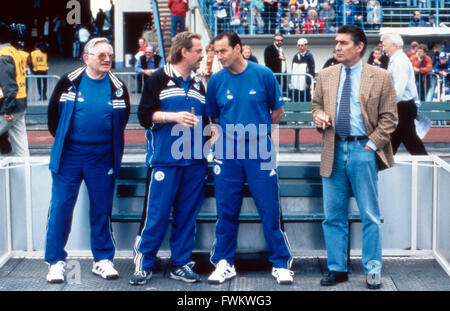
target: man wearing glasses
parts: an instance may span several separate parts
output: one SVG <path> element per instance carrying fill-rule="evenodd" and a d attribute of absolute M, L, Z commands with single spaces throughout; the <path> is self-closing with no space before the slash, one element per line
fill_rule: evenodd
<path fill-rule="evenodd" d="M 47 228 L 45 259 L 50 266 L 47 281 L 51 283 L 64 283 L 64 272 L 66 253 L 64 249 L 70 232 L 73 211 L 81 183 L 84 179 L 89 194 L 90 206 L 89 210 L 91 231 L 90 242 L 94 260 L 92 272 L 106 279 L 118 279 L 118 274 L 113 265 L 115 249 L 111 232 L 110 217 L 112 206 L 115 180 L 119 173 L 124 147 L 124 132 L 129 115 L 130 107 L 128 91 L 124 83 L 110 72 L 113 58 L 113 49 L 107 38 L 94 38 L 86 44 L 83 55 L 85 66 L 63 76 L 59 81 L 50 99 L 48 111 L 48 129 L 54 137 L 49 166 L 52 176 L 52 195 Z"/>
<path fill-rule="evenodd" d="M 138 81 L 137 92 L 141 93 L 143 84 L 151 75 L 154 72 L 158 69 L 164 67 L 164 61 L 161 56 L 154 53 L 154 47 L 150 45 L 145 48 L 144 55 L 138 58 L 135 67 L 135 72 L 139 74 Z"/>
<path fill-rule="evenodd" d="M 264 55 L 265 65 L 272 70 L 273 73 L 287 73 L 287 59 L 282 47 L 284 42 L 284 37 L 280 34 L 276 34 L 274 37 L 274 43 L 266 47 L 264 51 Z M 283 78 L 281 76 L 277 76 L 277 79 L 280 85 L 283 92 L 287 91 L 287 80 L 285 75 Z"/>

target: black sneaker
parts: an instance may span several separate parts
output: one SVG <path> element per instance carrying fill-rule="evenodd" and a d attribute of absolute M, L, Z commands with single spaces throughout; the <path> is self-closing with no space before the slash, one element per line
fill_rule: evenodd
<path fill-rule="evenodd" d="M 152 271 L 147 272 L 145 271 L 135 271 L 129 281 L 130 284 L 135 286 L 138 285 L 145 285 L 147 282 L 152 276 Z"/>
<path fill-rule="evenodd" d="M 194 262 L 190 262 L 182 266 L 176 266 L 171 268 L 170 275 L 171 278 L 176 280 L 180 280 L 189 283 L 194 283 L 200 281 L 200 276 L 192 270 L 192 269 L 195 264 Z"/>

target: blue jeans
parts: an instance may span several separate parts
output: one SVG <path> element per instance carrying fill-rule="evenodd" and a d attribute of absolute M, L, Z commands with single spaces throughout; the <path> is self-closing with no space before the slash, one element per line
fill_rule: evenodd
<path fill-rule="evenodd" d="M 175 37 L 177 33 L 177 25 L 179 25 L 179 32 L 184 32 L 185 28 L 185 17 L 181 17 L 173 15 L 172 14 L 171 29 L 171 33 L 172 37 Z"/>
<path fill-rule="evenodd" d="M 348 142 L 337 141 L 335 147 L 335 155 L 332 174 L 329 178 L 323 178 L 323 186 L 325 221 L 322 223 L 328 256 L 327 264 L 330 271 L 347 272 L 347 251 L 349 235 L 348 230 L 348 209 L 351 192 L 353 193 L 360 211 L 362 223 L 362 261 L 365 273 L 369 273 L 374 260 L 381 270 L 382 254 L 382 236 L 378 198 L 377 178 L 378 169 L 374 152 L 363 149 L 368 140 Z"/>

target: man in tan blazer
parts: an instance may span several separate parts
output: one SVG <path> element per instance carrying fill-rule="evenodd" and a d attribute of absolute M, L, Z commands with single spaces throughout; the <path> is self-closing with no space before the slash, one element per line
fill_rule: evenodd
<path fill-rule="evenodd" d="M 378 171 L 390 167 L 394 164 L 390 135 L 395 129 L 398 121 L 396 103 L 396 95 L 391 76 L 387 71 L 367 64 L 361 60 L 367 45 L 367 39 L 364 33 L 358 26 L 346 25 L 339 29 L 335 40 L 337 59 L 341 64 L 324 69 L 319 74 L 312 103 L 312 117 L 318 130 L 323 133 L 321 164 L 321 175 L 323 179 L 323 187 L 325 220 L 322 225 L 327 249 L 329 274 L 321 280 L 321 286 L 333 285 L 347 280 L 348 214 L 349 199 L 352 193 L 356 199 L 363 225 L 362 263 L 367 277 L 367 287 L 378 289 L 381 285 L 382 248 L 380 215 L 378 203 L 377 178 Z"/>

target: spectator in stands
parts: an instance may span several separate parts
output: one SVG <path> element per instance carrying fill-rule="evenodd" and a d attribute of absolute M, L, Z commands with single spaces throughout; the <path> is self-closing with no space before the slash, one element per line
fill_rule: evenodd
<path fill-rule="evenodd" d="M 410 60 L 412 64 L 415 75 L 416 82 L 417 88 L 419 95 L 421 101 L 425 100 L 425 97 L 430 86 L 430 76 L 426 74 L 431 73 L 433 66 L 432 61 L 430 57 L 426 54 L 427 50 L 426 46 L 424 44 L 420 44 L 415 54 L 410 57 Z"/>
<path fill-rule="evenodd" d="M 305 8 L 305 4 L 304 0 L 289 0 L 289 5 L 296 5 L 297 7 L 297 9 L 301 9 L 302 11 L 306 10 Z"/>
<path fill-rule="evenodd" d="M 322 69 L 324 69 L 331 66 L 338 64 L 339 62 L 336 57 L 337 55 L 336 56 L 336 51 L 334 48 L 333 53 L 333 57 L 329 58 L 325 63 Z"/>
<path fill-rule="evenodd" d="M 379 29 L 381 24 L 382 24 L 383 12 L 381 5 L 378 0 L 369 0 L 369 1 L 366 8 L 367 14 L 367 19 L 368 29 Z"/>
<path fill-rule="evenodd" d="M 358 26 L 362 29 L 364 29 L 364 16 L 366 16 L 365 11 L 365 6 L 362 1 L 358 0 L 352 0 L 352 3 L 354 7 L 353 17 L 354 19 L 354 24 Z"/>
<path fill-rule="evenodd" d="M 226 23 L 229 18 L 229 0 L 216 0 L 213 5 L 214 16 L 217 18 L 217 33 L 219 33 L 227 29 L 227 27 Z"/>
<path fill-rule="evenodd" d="M 330 4 L 328 0 L 325 0 L 322 5 L 319 11 L 319 19 L 322 19 L 325 25 L 325 29 L 324 32 L 327 33 L 334 33 L 336 28 L 335 29 L 336 14 L 335 10 Z"/>
<path fill-rule="evenodd" d="M 206 87 L 208 83 L 211 76 L 215 73 L 219 71 L 223 68 L 217 57 L 215 53 L 214 46 L 213 44 L 208 44 L 205 49 L 206 51 L 206 57 L 203 57 L 202 61 L 201 61 L 199 69 L 197 71 L 201 76 L 205 86 Z"/>
<path fill-rule="evenodd" d="M 418 3 L 418 7 L 421 8 L 431 8 L 431 0 L 419 0 Z"/>
<path fill-rule="evenodd" d="M 380 68 L 387 69 L 388 65 L 388 63 L 384 63 L 382 60 L 382 49 L 378 47 L 375 47 L 373 51 L 372 56 L 373 56 L 371 62 L 368 61 L 368 64 L 375 66 Z"/>
<path fill-rule="evenodd" d="M 252 54 L 251 46 L 249 45 L 244 45 L 242 48 L 242 53 L 244 57 L 247 61 L 251 61 L 257 63 L 259 63 L 257 58 Z"/>
<path fill-rule="evenodd" d="M 416 41 L 412 41 L 414 42 L 411 42 L 410 46 L 410 50 L 406 53 L 409 58 L 416 54 L 417 48 L 419 47 L 419 43 Z"/>
<path fill-rule="evenodd" d="M 428 18 L 428 22 L 426 23 L 427 27 L 431 27 L 434 28 L 439 26 L 437 25 L 436 22 L 434 15 L 430 14 Z"/>
<path fill-rule="evenodd" d="M 263 34 L 265 25 L 263 18 L 260 11 L 256 5 L 253 6 L 253 11 L 252 15 L 253 19 L 252 22 L 254 29 L 257 34 Z"/>
<path fill-rule="evenodd" d="M 169 0 L 168 5 L 172 15 L 171 24 L 171 32 L 172 38 L 175 37 L 178 32 L 183 32 L 185 29 L 185 17 L 188 10 L 189 9 L 188 5 L 189 5 L 188 0 Z"/>
<path fill-rule="evenodd" d="M 240 0 L 239 3 L 240 17 L 241 27 L 242 33 L 248 34 L 249 32 L 249 26 L 251 22 L 250 20 L 251 18 L 251 0 Z"/>
<path fill-rule="evenodd" d="M 153 45 L 148 45 L 144 53 L 138 60 L 135 66 L 135 72 L 139 75 L 138 78 L 137 92 L 141 93 L 142 89 L 143 82 L 144 82 L 158 69 L 164 67 L 164 62 L 159 54 L 155 54 Z"/>
<path fill-rule="evenodd" d="M 355 10 L 356 10 L 354 5 L 351 0 L 345 0 L 345 6 L 343 3 L 342 6 L 340 8 L 340 13 L 342 20 L 342 24 L 354 24 L 354 18 Z"/>
<path fill-rule="evenodd" d="M 315 73 L 315 64 L 314 57 L 308 49 L 308 42 L 306 38 L 300 38 L 297 42 L 299 52 L 294 55 L 292 62 L 292 74 L 306 74 L 311 75 L 314 79 Z M 311 101 L 311 85 L 312 81 L 310 77 L 295 75 L 291 78 L 291 83 L 290 87 L 294 90 L 293 95 L 293 102 L 304 101 Z"/>
<path fill-rule="evenodd" d="M 304 23 L 303 13 L 301 9 L 296 9 L 298 10 L 294 13 L 291 13 L 290 22 L 292 25 L 295 34 L 301 34 L 302 30 L 302 27 Z"/>
<path fill-rule="evenodd" d="M 380 67 L 383 68 L 387 69 L 389 62 L 389 58 L 385 53 L 385 51 L 383 51 L 382 44 L 381 40 L 377 43 L 377 47 L 381 50 L 381 55 L 380 60 L 381 64 Z M 375 63 L 374 62 L 374 56 L 375 48 L 370 55 L 368 59 L 368 63 L 371 64 Z"/>
<path fill-rule="evenodd" d="M 441 44 L 442 48 L 442 51 L 447 53 L 447 55 L 450 54 L 450 45 L 448 40 L 443 40 Z"/>
<path fill-rule="evenodd" d="M 450 95 L 449 89 L 450 87 L 450 61 L 448 56 L 446 52 L 441 52 L 439 55 L 439 59 L 436 63 L 433 68 L 433 73 L 439 75 L 442 80 L 444 84 L 444 92 L 441 93 L 441 100 L 446 98 L 442 95 Z"/>
<path fill-rule="evenodd" d="M 278 2 L 281 0 L 263 0 L 264 4 L 264 13 L 265 29 L 265 33 L 267 34 L 274 33 L 276 30 L 277 26 L 277 22 Z"/>
<path fill-rule="evenodd" d="M 295 34 L 295 31 L 294 24 L 290 22 L 290 20 L 288 16 L 286 15 L 284 15 L 281 20 L 280 26 L 278 28 L 277 33 L 280 33 L 285 35 L 288 34 Z"/>
<path fill-rule="evenodd" d="M 427 45 L 428 49 L 427 54 L 432 60 L 433 66 L 435 65 L 439 58 L 440 54 L 437 48 L 437 44 L 433 42 L 429 42 Z"/>
<path fill-rule="evenodd" d="M 310 9 L 308 12 L 308 19 L 305 20 L 302 29 L 302 34 L 312 34 L 323 33 L 325 28 L 325 25 L 323 20 L 319 18 L 317 18 L 317 11 L 314 9 Z"/>
<path fill-rule="evenodd" d="M 410 21 L 409 26 L 410 27 L 425 27 L 427 26 L 425 21 L 421 18 L 421 14 L 420 11 L 414 11 L 412 20 Z"/>
<path fill-rule="evenodd" d="M 239 0 L 230 0 L 230 19 L 229 23 L 231 27 L 229 28 L 233 31 L 237 33 L 243 33 L 243 28 L 241 25 L 241 14 L 240 9 Z"/>
<path fill-rule="evenodd" d="M 318 10 L 319 4 L 318 0 L 303 0 L 304 6 L 304 11 L 306 11 L 313 8 Z"/>

